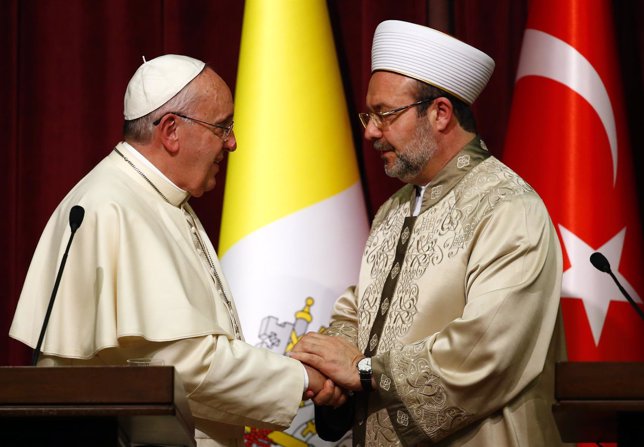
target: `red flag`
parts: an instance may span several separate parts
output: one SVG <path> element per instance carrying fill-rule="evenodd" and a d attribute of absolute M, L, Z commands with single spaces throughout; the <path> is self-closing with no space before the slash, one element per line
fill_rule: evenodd
<path fill-rule="evenodd" d="M 635 193 L 634 174 L 625 119 L 610 0 L 533 0 L 524 36 L 503 160 L 536 189 L 546 204 L 559 234 L 564 256 L 564 271 L 562 287 L 562 305 L 569 361 L 644 361 L 644 322 L 622 295 L 610 276 L 595 269 L 588 260 L 594 251 L 601 251 L 609 261 L 614 274 L 641 308 L 644 295 L 644 263 L 642 259 L 642 232 Z"/>

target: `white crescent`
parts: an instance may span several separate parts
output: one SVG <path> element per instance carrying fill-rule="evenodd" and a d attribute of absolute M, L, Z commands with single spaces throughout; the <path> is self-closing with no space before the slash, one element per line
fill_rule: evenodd
<path fill-rule="evenodd" d="M 527 76 L 539 76 L 551 79 L 568 87 L 584 98 L 597 113 L 603 125 L 609 141 L 613 165 L 613 187 L 616 181 L 618 157 L 615 119 L 609 96 L 602 80 L 596 70 L 586 58 L 573 47 L 567 43 L 547 33 L 533 29 L 526 29 L 519 64 L 516 81 Z"/>

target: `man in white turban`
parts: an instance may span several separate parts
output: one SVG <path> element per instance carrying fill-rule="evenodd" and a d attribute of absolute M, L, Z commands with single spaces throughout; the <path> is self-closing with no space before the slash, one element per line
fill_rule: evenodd
<path fill-rule="evenodd" d="M 295 360 L 244 343 L 236 310 L 213 246 L 187 200 L 192 196 L 199 196 L 215 187 L 215 178 L 225 154 L 235 150 L 232 94 L 223 80 L 200 60 L 178 55 L 166 55 L 143 63 L 130 80 L 124 100 L 124 140 L 68 193 L 49 220 L 30 265 L 9 335 L 35 348 L 62 253 L 69 234 L 68 216 L 73 205 L 85 208 L 85 218 L 74 239 L 43 342 L 39 366 L 124 364 L 132 358 L 155 358 L 175 367 L 183 382 L 197 429 L 196 437 L 198 446 L 240 446 L 245 424 L 260 428 L 282 429 L 290 425 L 302 399 L 320 391 L 333 393 L 333 384 L 312 369 Z"/>
<path fill-rule="evenodd" d="M 315 410 L 317 431 L 324 439 L 337 439 L 349 428 L 343 421 L 352 422 L 354 446 L 436 445 L 447 446 L 555 446 L 561 443 L 551 411 L 555 359 L 564 355 L 560 322 L 558 316 L 562 263 L 558 239 L 545 207 L 537 193 L 516 174 L 489 153 L 476 130 L 470 106 L 487 83 L 495 65 L 490 56 L 447 35 L 419 25 L 397 21 L 386 21 L 377 26 L 372 47 L 372 72 L 366 100 L 369 111 L 359 115 L 366 135 L 384 162 L 385 173 L 407 183 L 381 206 L 375 217 L 364 252 L 358 284 L 348 289 L 337 301 L 328 335 L 307 334 L 294 349 L 293 357 L 315 366 L 340 386 L 355 393 L 351 401 L 341 408 L 319 407 Z"/>

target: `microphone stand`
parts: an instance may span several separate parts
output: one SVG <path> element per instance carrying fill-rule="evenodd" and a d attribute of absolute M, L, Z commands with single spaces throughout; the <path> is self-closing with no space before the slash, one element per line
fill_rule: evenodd
<path fill-rule="evenodd" d="M 84 209 L 78 205 L 71 208 L 69 220 L 70 222 L 71 233 L 59 268 L 46 313 L 37 344 L 34 350 L 32 358 L 32 366 L 36 366 L 40 354 L 40 350 L 44 337 L 55 299 L 70 248 L 72 242 L 76 231 L 81 225 L 84 215 Z"/>
<path fill-rule="evenodd" d="M 611 269 L 610 264 L 606 257 L 600 252 L 594 252 L 590 257 L 590 262 L 597 270 L 601 271 L 610 275 L 618 287 L 620 291 L 627 300 L 632 307 L 633 307 L 640 317 L 644 320 L 644 313 L 642 310 L 633 299 L 627 292 L 620 283 L 614 274 Z"/>

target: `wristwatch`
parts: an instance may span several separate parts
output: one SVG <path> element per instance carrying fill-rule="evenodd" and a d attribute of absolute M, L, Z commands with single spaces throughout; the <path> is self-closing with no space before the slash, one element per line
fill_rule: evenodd
<path fill-rule="evenodd" d="M 366 357 L 357 362 L 357 368 L 360 376 L 360 380 L 362 387 L 363 391 L 372 391 L 372 377 L 373 373 L 371 363 L 371 357 Z"/>

